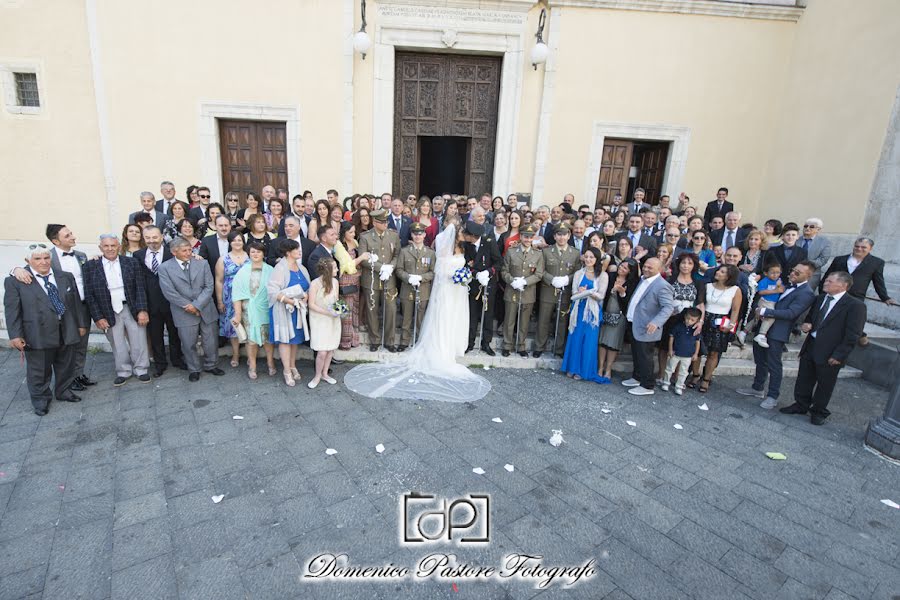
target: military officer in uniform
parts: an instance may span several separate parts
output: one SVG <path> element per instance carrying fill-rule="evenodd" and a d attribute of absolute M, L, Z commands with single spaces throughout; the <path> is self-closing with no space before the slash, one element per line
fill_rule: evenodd
<path fill-rule="evenodd" d="M 544 265 L 544 272 L 541 282 L 540 297 L 535 346 L 533 356 L 538 359 L 545 348 L 550 334 L 555 334 L 553 353 L 561 356 L 565 348 L 566 336 L 568 329 L 568 313 L 571 291 L 571 277 L 581 266 L 579 250 L 569 244 L 570 230 L 567 224 L 562 223 L 554 231 L 555 244 L 542 250 Z M 559 322 L 555 323 L 556 318 Z"/>
<path fill-rule="evenodd" d="M 418 221 L 411 225 L 411 243 L 400 251 L 397 263 L 397 275 L 401 283 L 400 294 L 400 301 L 402 312 L 402 320 L 399 352 L 416 343 L 413 337 L 413 319 L 416 315 L 415 331 L 417 336 L 421 329 L 433 279 L 436 257 L 435 251 L 424 245 L 426 227 Z M 416 294 L 418 290 L 418 309 L 416 305 Z"/>
<path fill-rule="evenodd" d="M 371 351 L 377 351 L 382 339 L 382 324 L 384 328 L 384 343 L 387 350 L 394 352 L 398 350 L 393 344 L 395 329 L 396 307 L 395 301 L 397 296 L 396 279 L 393 272 L 401 249 L 400 239 L 396 231 L 388 229 L 388 212 L 381 209 L 369 213 L 374 227 L 362 235 L 359 248 L 360 254 L 368 252 L 370 256 L 369 261 L 361 264 L 361 281 L 362 295 Z M 382 312 L 384 312 L 384 324 L 379 321 Z"/>
<path fill-rule="evenodd" d="M 541 252 L 531 246 L 537 230 L 534 226 L 529 224 L 520 229 L 520 245 L 509 251 L 504 259 L 501 275 L 507 287 L 504 297 L 506 305 L 506 316 L 504 322 L 504 338 L 502 355 L 508 357 L 516 342 L 518 343 L 515 349 L 523 357 L 527 356 L 525 349 L 525 342 L 533 306 L 536 300 L 537 285 L 542 279 L 544 271 L 544 259 Z"/>

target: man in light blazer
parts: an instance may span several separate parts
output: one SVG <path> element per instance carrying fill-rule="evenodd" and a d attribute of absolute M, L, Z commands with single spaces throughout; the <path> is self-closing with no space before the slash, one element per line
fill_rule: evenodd
<path fill-rule="evenodd" d="M 814 274 L 810 279 L 809 284 L 813 291 L 817 289 L 821 279 L 822 271 L 832 258 L 832 246 L 830 240 L 820 234 L 823 227 L 823 220 L 814 217 L 806 219 L 803 226 L 802 237 L 798 240 L 797 245 L 803 248 L 807 251 L 807 259 L 815 265 L 816 269 Z"/>
<path fill-rule="evenodd" d="M 803 415 L 810 412 L 810 421 L 813 425 L 822 426 L 830 414 L 827 407 L 834 389 L 838 375 L 863 332 L 867 315 L 866 304 L 848 293 L 854 280 L 848 272 L 836 271 L 826 276 L 822 284 L 825 293 L 816 298 L 800 330 L 808 334 L 800 351 L 799 369 L 794 389 L 794 403 L 780 409 L 780 413 Z"/>
<path fill-rule="evenodd" d="M 647 258 L 642 268 L 643 276 L 634 293 L 628 307 L 626 317 L 631 326 L 632 339 L 631 344 L 633 363 L 633 374 L 631 378 L 622 382 L 624 386 L 631 388 L 627 391 L 633 395 L 654 395 L 655 373 L 653 359 L 657 343 L 661 340 L 663 326 L 672 315 L 675 309 L 675 303 L 672 286 L 660 275 L 661 261 L 656 258 Z"/>
<path fill-rule="evenodd" d="M 777 407 L 783 371 L 782 359 L 784 347 L 788 342 L 794 325 L 813 304 L 816 294 L 809 282 L 815 271 L 815 264 L 807 260 L 795 266 L 788 276 L 789 284 L 773 308 L 762 308 L 758 310 L 762 317 L 775 319 L 766 336 L 768 347 L 764 348 L 758 344 L 753 345 L 753 356 L 756 367 L 754 379 L 751 388 L 740 388 L 736 390 L 738 394 L 762 399 L 760 407 L 770 410 Z M 765 386 L 768 378 L 768 393 Z"/>
<path fill-rule="evenodd" d="M 77 402 L 82 399 L 71 392 L 70 387 L 75 377 L 75 353 L 81 337 L 86 334 L 89 324 L 80 308 L 81 302 L 74 277 L 67 272 L 51 268 L 51 252 L 47 244 L 37 243 L 29 245 L 26 270 L 31 277 L 30 283 L 23 283 L 12 275 L 5 280 L 4 310 L 11 347 L 24 353 L 26 364 L 26 380 L 35 414 L 42 416 L 47 414 L 49 405 L 54 396 L 58 401 Z M 51 391 L 51 378 L 55 378 L 55 389 Z"/>
<path fill-rule="evenodd" d="M 202 370 L 217 376 L 224 375 L 224 371 L 216 367 L 218 356 L 218 312 L 213 300 L 214 288 L 214 279 L 207 265 L 193 259 L 190 244 L 179 236 L 169 243 L 173 258 L 163 263 L 159 269 L 159 283 L 163 294 L 169 302 L 172 316 L 178 331 L 184 357 L 190 372 L 189 379 L 193 383 L 200 379 L 201 363 L 196 351 L 196 345 L 199 335 L 202 341 L 204 354 Z"/>
<path fill-rule="evenodd" d="M 137 216 L 141 213 L 146 213 L 152 216 L 154 225 L 162 229 L 165 225 L 166 219 L 166 214 L 156 209 L 156 201 L 154 195 L 150 192 L 141 192 L 140 199 L 142 210 L 131 213 L 128 220 L 129 224 L 134 224 Z"/>

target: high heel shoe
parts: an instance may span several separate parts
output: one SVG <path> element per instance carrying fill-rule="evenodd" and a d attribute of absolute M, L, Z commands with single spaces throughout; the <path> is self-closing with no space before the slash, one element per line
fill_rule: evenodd
<path fill-rule="evenodd" d="M 253 367 L 248 367 L 248 375 L 249 379 L 254 380 L 258 379 L 257 378 L 257 373 L 255 368 Z"/>
<path fill-rule="evenodd" d="M 291 367 L 291 373 L 295 380 L 300 380 L 301 376 L 299 370 L 295 367 Z"/>
<path fill-rule="evenodd" d="M 697 387 L 697 383 L 700 381 L 701 375 L 699 374 L 695 374 L 691 373 L 688 377 L 685 384 L 687 388 L 693 389 Z"/>
<path fill-rule="evenodd" d="M 269 376 L 274 376 L 277 374 L 277 370 L 275 366 L 273 365 L 267 365 L 268 367 L 268 372 Z"/>
<path fill-rule="evenodd" d="M 230 366 L 233 368 L 237 368 L 239 365 L 239 358 L 233 356 L 230 362 Z"/>
<path fill-rule="evenodd" d="M 286 385 L 290 387 L 294 387 L 296 383 L 292 375 L 289 371 L 285 371 L 283 374 Z"/>
<path fill-rule="evenodd" d="M 698 389 L 699 394 L 700 393 L 704 393 L 708 392 L 712 379 L 703 378 Z"/>

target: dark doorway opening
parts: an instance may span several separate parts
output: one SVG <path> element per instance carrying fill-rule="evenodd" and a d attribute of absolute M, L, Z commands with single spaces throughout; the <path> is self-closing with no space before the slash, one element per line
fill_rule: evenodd
<path fill-rule="evenodd" d="M 447 193 L 456 194 L 466 194 L 466 181 L 470 138 L 451 136 L 419 136 L 419 168 L 418 189 L 420 194 L 431 195 Z"/>

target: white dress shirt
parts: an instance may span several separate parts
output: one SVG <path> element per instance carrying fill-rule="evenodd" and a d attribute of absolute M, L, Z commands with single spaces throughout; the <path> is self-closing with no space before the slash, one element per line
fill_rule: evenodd
<path fill-rule="evenodd" d="M 49 297 L 49 292 L 47 288 L 47 283 L 42 275 L 38 275 L 36 271 L 33 272 L 39 282 L 42 289 Z M 49 279 L 49 283 L 53 284 L 59 291 L 59 286 L 56 281 L 52 269 L 48 272 Z M 60 297 L 62 300 L 62 293 L 60 293 Z"/>
<path fill-rule="evenodd" d="M 163 259 L 163 248 L 161 247 L 155 252 L 148 247 L 146 250 L 145 260 L 145 264 L 148 270 L 153 271 L 152 265 L 153 261 L 153 256 L 156 255 L 157 264 L 157 268 L 162 265 Z"/>
<path fill-rule="evenodd" d="M 854 256 L 850 255 L 847 260 L 847 268 L 849 273 L 852 274 L 860 264 L 861 262 L 860 260 L 855 258 Z"/>
<path fill-rule="evenodd" d="M 219 252 L 220 257 L 224 257 L 229 251 L 229 243 L 227 238 L 222 238 L 217 235 L 216 237 L 218 246 Z"/>
<path fill-rule="evenodd" d="M 120 261 L 118 259 L 111 261 L 103 257 L 102 261 L 114 313 L 118 314 L 123 309 L 126 299 Z"/>
<path fill-rule="evenodd" d="M 74 255 L 67 256 L 63 256 L 63 250 L 58 247 L 54 246 L 54 250 L 57 254 L 61 268 L 65 271 L 73 275 L 75 279 L 80 298 L 83 301 L 85 297 L 81 265 L 78 260 Z"/>
<path fill-rule="evenodd" d="M 793 287 L 786 287 L 785 291 L 780 295 L 778 302 L 779 302 L 798 289 L 802 287 L 807 285 L 807 282 L 803 282 Z M 775 309 L 767 308 L 764 307 L 759 309 L 760 313 L 760 317 L 766 315 L 766 311 L 770 311 Z"/>
<path fill-rule="evenodd" d="M 847 292 L 839 292 L 841 293 L 830 295 L 833 299 L 824 315 L 823 315 L 819 321 L 820 323 L 824 321 L 839 301 L 845 294 Z M 827 300 L 827 296 L 820 305 L 820 310 L 824 305 Z M 810 335 L 814 338 L 816 337 L 816 331 L 812 331 Z"/>
<path fill-rule="evenodd" d="M 651 285 L 660 276 L 658 272 L 656 275 L 647 279 L 642 279 L 635 292 L 629 304 L 627 312 L 627 319 L 629 322 L 633 322 L 634 313 L 637 305 Z"/>

